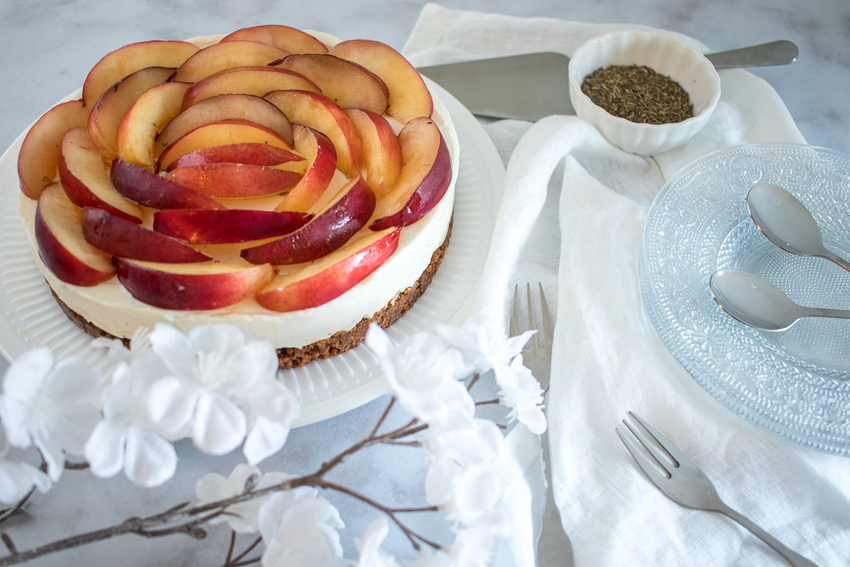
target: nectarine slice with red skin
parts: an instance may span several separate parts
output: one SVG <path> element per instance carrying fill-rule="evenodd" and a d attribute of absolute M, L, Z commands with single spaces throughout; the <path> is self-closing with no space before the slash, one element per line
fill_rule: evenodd
<path fill-rule="evenodd" d="M 225 244 L 247 242 L 282 236 L 297 230 L 311 219 L 313 215 L 286 211 L 281 212 L 243 209 L 229 209 L 225 210 L 175 210 L 159 211 L 154 214 L 153 230 L 177 239 L 194 244 Z"/>
<path fill-rule="evenodd" d="M 249 298 L 273 277 L 273 268 L 269 265 L 234 264 L 213 262 L 178 264 L 144 262 L 126 259 L 117 259 L 118 277 L 123 286 L 139 301 L 158 308 L 170 310 L 211 310 L 230 306 Z"/>
<path fill-rule="evenodd" d="M 287 69 L 297 72 L 307 77 L 320 87 L 322 93 L 330 98 L 342 108 L 362 108 L 382 115 L 387 108 L 389 93 L 388 89 L 381 79 L 360 65 L 328 54 L 294 54 L 285 58 L 274 67 Z"/>
<path fill-rule="evenodd" d="M 86 126 L 90 109 L 84 106 L 82 99 L 59 104 L 42 115 L 27 133 L 18 156 L 17 167 L 21 191 L 31 199 L 38 199 L 43 188 L 54 182 L 57 172 L 62 140 L 64 135 L 70 128 Z"/>
<path fill-rule="evenodd" d="M 277 166 L 284 164 L 304 162 L 303 166 L 290 170 L 306 172 L 307 160 L 293 151 L 266 144 L 256 143 L 237 143 L 200 149 L 183 155 L 168 165 L 167 171 L 180 167 L 218 163 L 237 163 L 262 166 Z"/>
<path fill-rule="evenodd" d="M 276 265 L 286 265 L 313 261 L 330 253 L 344 245 L 367 223 L 375 208 L 375 196 L 361 176 L 357 176 L 341 189 L 333 200 L 308 223 L 301 228 L 282 238 L 254 247 L 241 250 L 241 256 L 247 261 L 255 264 L 270 263 Z"/>
<path fill-rule="evenodd" d="M 259 304 L 270 310 L 278 312 L 287 312 L 317 307 L 337 298 L 360 282 L 381 266 L 397 250 L 400 229 L 389 229 L 384 231 L 363 236 L 295 273 L 278 276 L 266 287 L 254 296 Z"/>
<path fill-rule="evenodd" d="M 115 160 L 112 165 L 110 175 L 113 184 L 120 194 L 131 201 L 153 209 L 221 209 L 226 208 L 214 199 L 159 175 L 155 174 L 140 166 L 119 160 Z"/>
<path fill-rule="evenodd" d="M 115 275 L 116 270 L 111 257 L 90 245 L 85 239 L 81 225 L 81 210 L 70 201 L 59 183 L 55 183 L 44 188 L 40 195 L 35 216 L 34 229 L 39 255 L 46 266 L 59 280 L 72 285 L 89 287 L 97 285 L 109 279 Z"/>
<path fill-rule="evenodd" d="M 171 170 L 169 174 L 171 180 L 191 188 L 205 195 L 222 199 L 237 199 L 259 197 L 285 193 L 293 188 L 302 179 L 302 174 L 295 172 L 270 166 L 252 165 L 226 162 L 182 167 Z"/>
<path fill-rule="evenodd" d="M 212 261 L 212 258 L 179 241 L 127 221 L 104 210 L 86 206 L 82 211 L 82 227 L 85 240 L 94 247 L 112 256 L 152 262 L 173 263 L 186 263 Z"/>
<path fill-rule="evenodd" d="M 216 96 L 226 94 L 247 94 L 262 96 L 274 90 L 304 90 L 316 92 L 321 92 L 320 88 L 308 78 L 296 72 L 276 67 L 262 66 L 248 66 L 223 70 L 208 77 L 198 82 L 190 88 L 184 96 L 183 107 L 185 109 L 203 100 Z"/>
<path fill-rule="evenodd" d="M 111 161 L 117 157 L 117 134 L 120 123 L 131 106 L 147 89 L 164 83 L 174 74 L 175 68 L 159 67 L 149 67 L 140 70 L 124 78 L 105 91 L 92 107 L 87 126 L 93 143 L 103 155 L 104 160 Z"/>
<path fill-rule="evenodd" d="M 186 60 L 177 70 L 174 80 L 182 82 L 196 83 L 222 70 L 238 67 L 267 65 L 283 58 L 291 53 L 287 51 L 267 44 L 254 41 L 236 40 L 222 43 L 213 44 L 199 51 Z"/>
<path fill-rule="evenodd" d="M 157 145 L 160 151 L 187 133 L 200 126 L 232 119 L 241 119 L 260 124 L 275 131 L 291 145 L 293 141 L 292 128 L 289 120 L 280 109 L 261 97 L 243 94 L 224 94 L 204 100 L 184 110 L 169 122 L 157 137 Z"/>
<path fill-rule="evenodd" d="M 176 116 L 180 113 L 183 96 L 190 85 L 186 83 L 170 82 L 147 89 L 135 102 L 120 123 L 117 135 L 117 153 L 121 160 L 136 164 L 154 172 L 159 154 L 155 143 L 157 134 Z"/>
<path fill-rule="evenodd" d="M 313 92 L 292 90 L 268 92 L 265 98 L 280 108 L 292 122 L 308 126 L 323 133 L 332 141 L 336 151 L 338 169 L 350 177 L 359 172 L 363 166 L 363 157 L 362 142 L 354 124 L 346 113 L 327 96 Z"/>
<path fill-rule="evenodd" d="M 238 30 L 224 37 L 221 42 L 240 40 L 256 41 L 274 46 L 292 53 L 327 53 L 328 49 L 320 40 L 305 32 L 288 26 L 278 25 L 262 25 Z"/>
<path fill-rule="evenodd" d="M 430 117 L 433 110 L 433 102 L 429 91 L 424 81 L 416 69 L 398 51 L 383 43 L 370 40 L 349 40 L 340 43 L 330 49 L 328 53 L 361 65 L 382 79 L 389 90 L 389 101 L 386 113 L 404 124 L 416 117 Z"/>
<path fill-rule="evenodd" d="M 88 129 L 83 127 L 69 129 L 63 137 L 59 163 L 59 176 L 66 193 L 73 203 L 82 208 L 88 206 L 101 208 L 125 220 L 138 224 L 142 222 L 143 213 L 141 207 L 123 197 L 111 183 L 109 171 L 98 150 L 94 145 L 88 133 Z"/>
<path fill-rule="evenodd" d="M 154 40 L 129 44 L 107 54 L 90 70 L 83 87 L 83 99 L 86 106 L 91 107 L 101 96 L 108 89 L 120 80 L 142 69 L 150 67 L 167 67 L 178 68 L 190 57 L 199 51 L 198 47 L 191 43 L 183 41 L 158 41 Z"/>
<path fill-rule="evenodd" d="M 399 140 L 392 127 L 383 116 L 366 110 L 358 109 L 345 109 L 357 128 L 362 140 L 365 166 L 367 174 L 367 180 L 370 187 L 377 195 L 385 194 L 391 190 L 396 184 L 400 175 L 402 166 L 402 155 Z"/>
<path fill-rule="evenodd" d="M 318 202 L 329 186 L 335 174 L 337 161 L 335 148 L 327 136 L 311 128 L 294 123 L 293 127 L 294 137 L 294 149 L 308 160 L 308 165 L 305 173 L 301 180 L 286 196 L 276 210 L 286 210 L 306 212 Z"/>
<path fill-rule="evenodd" d="M 382 230 L 392 226 L 403 227 L 414 223 L 423 217 L 438 204 L 447 191 L 452 179 L 452 170 L 451 159 L 445 142 L 437 126 L 430 118 L 413 118 L 399 133 L 399 140 L 402 152 L 403 165 L 400 177 L 394 189 L 379 199 L 374 213 L 375 221 L 369 226 L 373 230 Z"/>
<path fill-rule="evenodd" d="M 242 143 L 255 143 L 266 144 L 289 150 L 291 146 L 282 136 L 273 130 L 263 125 L 240 119 L 229 119 L 215 123 L 203 125 L 187 133 L 164 149 L 159 157 L 157 166 L 158 170 L 167 170 L 170 164 L 179 157 L 194 151 L 211 147 Z"/>

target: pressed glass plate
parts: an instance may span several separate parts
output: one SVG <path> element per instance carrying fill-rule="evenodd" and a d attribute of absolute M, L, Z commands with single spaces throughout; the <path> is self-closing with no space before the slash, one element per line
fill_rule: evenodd
<path fill-rule="evenodd" d="M 694 162 L 673 176 L 659 192 L 647 216 L 640 261 L 640 278 L 643 297 L 652 322 L 668 349 L 706 391 L 731 411 L 777 435 L 815 449 L 843 455 L 850 455 L 850 320 L 805 318 L 786 332 L 759 331 L 733 320 L 715 304 L 708 287 L 709 278 L 717 269 L 734 268 L 752 272 L 772 282 L 803 306 L 850 309 L 850 273 L 825 259 L 795 256 L 772 245 L 753 223 L 747 211 L 746 196 L 752 185 L 772 182 L 791 192 L 809 208 L 821 228 L 825 246 L 841 256 L 850 257 L 850 156 L 830 150 L 801 145 L 779 144 L 758 144 L 718 151 Z"/>

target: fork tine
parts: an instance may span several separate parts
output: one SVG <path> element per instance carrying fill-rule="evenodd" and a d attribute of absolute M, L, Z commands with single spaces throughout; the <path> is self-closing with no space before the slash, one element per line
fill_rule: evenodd
<path fill-rule="evenodd" d="M 512 307 L 512 311 L 510 327 L 511 327 L 510 332 L 511 336 L 515 336 L 520 334 L 519 314 L 518 297 L 518 284 L 515 284 L 514 295 Z"/>
<path fill-rule="evenodd" d="M 668 438 L 633 412 L 629 411 L 629 415 L 639 423 L 654 439 L 658 446 L 662 448 L 665 453 L 667 458 L 672 462 L 673 466 L 678 468 L 681 464 L 691 462 L 690 457 Z"/>
<path fill-rule="evenodd" d="M 614 429 L 620 439 L 639 467 L 650 480 L 654 484 L 658 486 L 660 482 L 667 481 L 670 477 L 669 472 L 660 465 L 660 463 L 649 454 L 643 444 L 638 444 L 632 437 L 625 434 L 618 428 Z M 629 428 L 632 433 L 635 432 Z"/>
<path fill-rule="evenodd" d="M 532 299 L 530 288 L 530 284 L 526 283 L 527 291 L 528 320 L 528 329 L 536 329 L 533 312 Z M 536 349 L 538 346 L 538 341 L 535 335 L 529 342 L 530 349 Z M 539 329 L 537 334 L 539 336 Z"/>

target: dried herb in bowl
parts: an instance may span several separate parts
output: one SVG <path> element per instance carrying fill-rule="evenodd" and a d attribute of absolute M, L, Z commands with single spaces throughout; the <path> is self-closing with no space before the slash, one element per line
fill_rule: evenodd
<path fill-rule="evenodd" d="M 585 77 L 580 89 L 595 104 L 614 116 L 620 117 L 636 123 L 661 124 L 681 122 L 693 116 L 693 106 L 690 102 L 688 93 L 674 80 L 646 66 L 630 65 L 613 65 L 594 71 Z"/>

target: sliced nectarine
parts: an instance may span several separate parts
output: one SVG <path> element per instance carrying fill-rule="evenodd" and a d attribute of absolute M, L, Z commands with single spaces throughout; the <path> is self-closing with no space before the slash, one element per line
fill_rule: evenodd
<path fill-rule="evenodd" d="M 405 124 L 414 117 L 429 117 L 433 109 L 433 103 L 429 91 L 418 71 L 397 51 L 384 43 L 368 40 L 351 40 L 341 42 L 329 50 L 329 53 L 361 65 L 381 78 L 389 90 L 389 104 L 386 113 Z"/>
<path fill-rule="evenodd" d="M 363 152 L 368 184 L 377 195 L 385 194 L 395 186 L 401 173 L 402 163 L 402 155 L 399 140 L 392 127 L 383 116 L 364 110 L 354 108 L 345 110 L 357 128 L 363 143 Z"/>
<path fill-rule="evenodd" d="M 422 218 L 436 206 L 448 189 L 452 178 L 451 159 L 445 142 L 438 128 L 431 118 L 413 118 L 402 130 L 398 136 L 402 152 L 403 164 L 400 177 L 394 189 L 379 198 L 374 216 L 376 220 L 369 226 L 373 230 L 382 230 L 392 226 L 404 227 L 411 224 Z"/>
<path fill-rule="evenodd" d="M 245 40 L 262 42 L 285 50 L 291 53 L 327 53 L 327 47 L 315 37 L 295 28 L 281 25 L 262 25 L 238 30 L 224 37 L 221 41 Z"/>
<path fill-rule="evenodd" d="M 158 164 L 158 170 L 165 170 L 175 160 L 181 156 L 201 149 L 218 146 L 241 143 L 256 143 L 267 144 L 286 149 L 291 149 L 291 145 L 279 134 L 266 126 L 245 120 L 239 119 L 230 119 L 219 122 L 203 125 L 189 132 L 165 148 L 159 157 Z"/>
<path fill-rule="evenodd" d="M 120 123 L 117 135 L 117 151 L 119 159 L 133 163 L 154 171 L 158 154 L 155 142 L 156 135 L 180 112 L 183 96 L 190 85 L 185 83 L 170 82 L 148 89 L 135 101 Z"/>
<path fill-rule="evenodd" d="M 361 176 L 357 175 L 344 187 L 338 193 L 333 200 L 308 223 L 301 228 L 282 238 L 254 247 L 242 250 L 241 256 L 253 264 L 269 263 L 277 265 L 292 264 L 313 261 L 332 252 L 345 244 L 366 224 L 374 211 L 375 197 Z"/>
<path fill-rule="evenodd" d="M 64 135 L 70 128 L 86 126 L 90 109 L 84 106 L 82 100 L 74 100 L 57 105 L 42 115 L 27 133 L 18 156 L 17 166 L 21 191 L 31 199 L 38 199 L 43 188 L 52 183 L 56 177 L 62 139 Z"/>
<path fill-rule="evenodd" d="M 118 278 L 124 287 L 139 301 L 158 308 L 173 310 L 210 310 L 229 306 L 249 298 L 269 281 L 274 274 L 270 265 L 253 265 L 245 263 L 223 263 L 213 262 L 178 264 L 154 263 L 125 259 L 117 259 Z"/>
<path fill-rule="evenodd" d="M 287 69 L 297 72 L 307 77 L 319 86 L 322 92 L 342 108 L 362 108 L 382 115 L 387 108 L 389 92 L 385 84 L 373 73 L 361 66 L 341 58 L 325 54 L 294 54 L 285 58 L 274 67 Z"/>
<path fill-rule="evenodd" d="M 280 166 L 284 164 L 290 165 L 286 169 L 304 174 L 308 164 L 307 160 L 293 151 L 261 143 L 237 143 L 200 149 L 183 155 L 170 163 L 167 169 L 169 171 L 179 167 L 217 163 L 237 163 L 262 166 Z"/>
<path fill-rule="evenodd" d="M 192 189 L 149 171 L 139 166 L 120 160 L 114 160 L 111 169 L 111 181 L 121 195 L 133 202 L 155 209 L 221 209 L 225 207 L 215 200 Z"/>
<path fill-rule="evenodd" d="M 66 194 L 79 207 L 93 206 L 103 209 L 128 221 L 138 224 L 142 222 L 143 213 L 140 206 L 124 198 L 111 183 L 108 168 L 91 139 L 87 128 L 79 127 L 68 130 L 63 138 L 59 164 L 59 176 Z"/>
<path fill-rule="evenodd" d="M 104 92 L 92 107 L 88 120 L 88 130 L 94 144 L 102 153 L 105 160 L 110 161 L 117 157 L 117 135 L 119 126 L 126 113 L 137 99 L 147 90 L 152 87 L 166 82 L 173 74 L 175 68 L 157 67 L 149 67 L 140 70 L 126 77 Z"/>
<path fill-rule="evenodd" d="M 201 101 L 184 110 L 166 125 L 157 138 L 157 146 L 160 151 L 190 131 L 201 126 L 230 119 L 241 119 L 260 124 L 275 131 L 291 145 L 293 141 L 291 123 L 284 113 L 277 107 L 261 97 L 243 94 L 224 94 Z"/>
<path fill-rule="evenodd" d="M 291 53 L 270 45 L 254 41 L 235 40 L 211 45 L 199 51 L 187 59 L 178 69 L 175 75 L 175 81 L 195 83 L 217 72 L 227 69 L 238 67 L 267 65 L 283 58 Z"/>
<path fill-rule="evenodd" d="M 169 174 L 171 180 L 209 196 L 222 199 L 237 199 L 257 197 L 287 193 L 301 180 L 303 174 L 271 166 L 253 165 L 223 162 L 189 166 L 172 169 Z"/>
<path fill-rule="evenodd" d="M 191 43 L 182 41 L 147 41 L 126 45 L 104 56 L 90 71 L 83 86 L 83 98 L 85 105 L 90 107 L 106 90 L 125 77 L 139 70 L 149 67 L 178 67 L 199 50 L 197 46 Z"/>
<path fill-rule="evenodd" d="M 296 72 L 281 68 L 265 66 L 248 66 L 223 70 L 208 77 L 192 86 L 187 92 L 184 98 L 183 105 L 184 109 L 200 101 L 223 94 L 249 94 L 262 96 L 274 90 L 304 90 L 316 92 L 321 92 L 320 88 L 309 79 Z"/>
<path fill-rule="evenodd" d="M 293 127 L 294 137 L 294 149 L 300 154 L 306 157 L 308 165 L 303 177 L 299 182 L 286 196 L 279 206 L 277 210 L 286 210 L 306 212 L 318 202 L 329 186 L 335 174 L 337 161 L 334 145 L 327 136 L 311 128 L 294 123 Z"/>
<path fill-rule="evenodd" d="M 359 237 L 349 244 L 296 272 L 278 276 L 255 296 L 259 304 L 273 311 L 284 312 L 306 309 L 322 305 L 340 296 L 368 276 L 384 263 L 397 249 L 400 229 L 388 229 L 381 232 L 369 234 Z"/>
<path fill-rule="evenodd" d="M 338 169 L 350 176 L 360 171 L 363 166 L 363 157 L 362 142 L 355 126 L 346 113 L 329 98 L 321 94 L 305 91 L 290 90 L 269 92 L 265 98 L 280 108 L 293 122 L 308 126 L 328 136 L 336 149 Z"/>
<path fill-rule="evenodd" d="M 155 213 L 153 227 L 155 231 L 193 244 L 224 244 L 246 242 L 276 237 L 288 234 L 301 228 L 312 216 L 304 213 L 267 211 L 242 209 L 229 209 L 227 210 L 168 210 Z"/>
<path fill-rule="evenodd" d="M 113 277 L 116 271 L 110 256 L 93 247 L 85 240 L 81 224 L 81 210 L 70 201 L 59 183 L 55 183 L 44 188 L 39 198 L 35 219 L 34 230 L 40 257 L 49 270 L 60 280 L 71 285 L 86 286 L 94 286 Z"/>
<path fill-rule="evenodd" d="M 85 207 L 82 211 L 82 227 L 85 240 L 94 247 L 112 256 L 152 262 L 175 263 L 185 263 L 211 261 L 212 258 L 177 240 L 132 223 L 99 208 Z"/>

